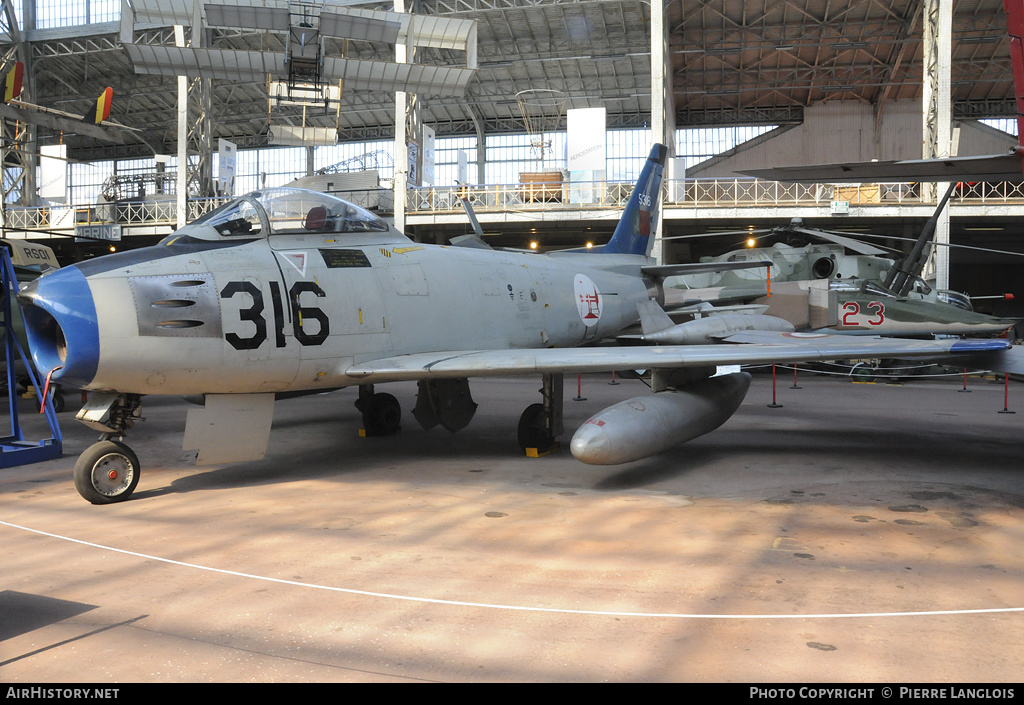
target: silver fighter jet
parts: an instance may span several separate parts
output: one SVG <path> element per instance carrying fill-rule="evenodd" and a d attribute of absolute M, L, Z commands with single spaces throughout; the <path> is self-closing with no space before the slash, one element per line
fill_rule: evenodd
<path fill-rule="evenodd" d="M 391 434 L 400 428 L 401 411 L 393 395 L 374 390 L 379 383 L 415 379 L 420 387 L 414 417 L 426 428 L 438 424 L 454 431 L 468 424 L 475 410 L 467 379 L 478 376 L 533 375 L 543 378 L 542 398 L 523 412 L 518 431 L 522 450 L 539 455 L 551 449 L 562 430 L 562 373 L 635 369 L 651 370 L 653 394 L 631 399 L 597 413 L 576 432 L 570 449 L 583 463 L 614 464 L 646 457 L 718 427 L 738 408 L 750 383 L 746 372 L 713 377 L 717 365 L 862 357 L 973 358 L 988 368 L 1021 366 L 1005 341 L 925 341 L 794 334 L 770 317 L 749 316 L 736 326 L 673 338 L 706 344 L 598 346 L 649 314 L 662 298 L 664 276 L 703 270 L 708 264 L 656 266 L 651 257 L 666 147 L 654 146 L 613 238 L 601 248 L 544 255 L 415 243 L 370 212 L 329 195 L 297 189 L 267 189 L 238 198 L 172 234 L 157 246 L 110 255 L 45 274 L 20 293 L 34 363 L 51 381 L 81 387 L 89 396 L 77 418 L 101 433 L 100 441 L 81 454 L 75 469 L 75 485 L 84 498 L 98 505 L 128 499 L 140 479 L 139 458 L 123 441 L 147 394 L 203 395 L 206 404 L 187 413 L 184 448 L 198 450 L 198 463 L 229 463 L 264 457 L 276 397 L 357 386 L 365 434 Z"/>

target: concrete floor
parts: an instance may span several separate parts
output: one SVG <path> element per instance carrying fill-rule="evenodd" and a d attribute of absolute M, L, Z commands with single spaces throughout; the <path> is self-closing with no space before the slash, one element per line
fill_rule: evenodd
<path fill-rule="evenodd" d="M 771 377 L 757 377 L 741 410 L 719 430 L 659 456 L 621 467 L 588 467 L 574 460 L 566 448 L 573 429 L 607 404 L 647 392 L 636 380 L 610 386 L 606 375 L 583 378 L 584 401 L 576 403 L 576 379 L 566 380 L 566 434 L 561 454 L 534 460 L 517 455 L 515 428 L 521 409 L 538 399 L 539 379 L 475 380 L 472 387 L 480 407 L 472 425 L 457 434 L 422 431 L 411 417 L 415 386 L 391 385 L 405 408 L 403 433 L 394 438 L 359 438 L 354 390 L 279 402 L 268 458 L 234 466 L 196 468 L 179 448 L 188 404 L 173 398 L 146 398 L 143 422 L 128 439 L 143 461 L 142 479 L 131 501 L 99 508 L 79 499 L 70 476 L 76 455 L 96 438 L 66 413 L 64 459 L 0 471 L 0 677 L 2 683 L 535 681 L 880 682 L 1019 682 L 1024 654 L 1024 480 L 1021 468 L 1024 387 L 1011 385 L 1010 414 L 1003 414 L 1003 385 L 972 379 L 969 394 L 959 393 L 960 380 L 868 385 L 802 373 L 800 390 L 788 389 L 792 377 L 779 377 L 779 409 L 770 409 Z"/>

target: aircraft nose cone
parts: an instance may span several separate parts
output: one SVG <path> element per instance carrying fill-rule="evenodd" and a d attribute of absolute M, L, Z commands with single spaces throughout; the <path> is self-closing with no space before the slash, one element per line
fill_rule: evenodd
<path fill-rule="evenodd" d="M 585 463 L 599 465 L 607 464 L 611 445 L 608 435 L 598 423 L 588 421 L 577 430 L 570 443 L 570 449 L 573 456 L 578 460 Z"/>
<path fill-rule="evenodd" d="M 96 309 L 90 288 L 84 274 L 76 267 L 72 266 L 49 273 L 32 282 L 17 295 L 25 320 L 28 343 L 35 366 L 44 376 L 54 370 L 52 379 L 79 386 L 83 386 L 92 380 L 98 367 L 99 339 Z"/>

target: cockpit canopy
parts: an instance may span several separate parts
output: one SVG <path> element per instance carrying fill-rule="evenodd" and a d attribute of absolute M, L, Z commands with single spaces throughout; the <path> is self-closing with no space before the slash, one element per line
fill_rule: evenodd
<path fill-rule="evenodd" d="M 390 228 L 383 219 L 358 206 L 326 193 L 293 188 L 273 188 L 250 193 L 227 203 L 201 217 L 164 239 L 161 244 L 170 245 L 190 240 L 221 241 L 236 239 L 252 239 L 284 234 L 293 235 L 312 234 L 389 232 Z"/>

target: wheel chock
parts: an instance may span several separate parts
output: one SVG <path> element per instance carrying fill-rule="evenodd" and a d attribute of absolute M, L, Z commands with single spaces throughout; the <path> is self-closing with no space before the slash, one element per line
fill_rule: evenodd
<path fill-rule="evenodd" d="M 557 442 L 553 442 L 551 446 L 543 450 L 536 448 L 531 448 L 529 447 L 524 450 L 527 457 L 539 458 L 559 451 L 561 445 Z"/>

